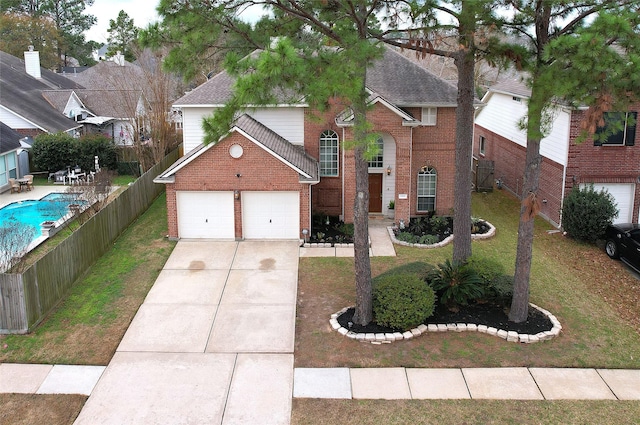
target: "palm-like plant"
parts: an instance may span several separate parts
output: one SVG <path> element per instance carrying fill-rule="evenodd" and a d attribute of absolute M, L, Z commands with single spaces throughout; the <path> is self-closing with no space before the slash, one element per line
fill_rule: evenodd
<path fill-rule="evenodd" d="M 482 278 L 475 271 L 475 270 L 465 263 L 461 263 L 451 262 L 447 259 L 444 264 L 439 264 L 438 269 L 433 271 L 429 278 L 430 285 L 438 295 L 441 303 L 445 304 L 451 308 L 457 305 L 467 305 L 469 301 L 478 299 L 484 296 L 484 287 Z"/>

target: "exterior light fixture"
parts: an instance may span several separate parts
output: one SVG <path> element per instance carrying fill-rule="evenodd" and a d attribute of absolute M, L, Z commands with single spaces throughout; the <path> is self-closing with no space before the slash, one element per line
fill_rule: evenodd
<path fill-rule="evenodd" d="M 386 169 L 386 172 L 387 176 L 390 176 L 392 171 L 391 165 L 390 167 L 389 165 Z"/>
<path fill-rule="evenodd" d="M 240 198 L 240 194 L 239 190 L 234 190 L 234 198 L 235 200 L 239 200 Z"/>

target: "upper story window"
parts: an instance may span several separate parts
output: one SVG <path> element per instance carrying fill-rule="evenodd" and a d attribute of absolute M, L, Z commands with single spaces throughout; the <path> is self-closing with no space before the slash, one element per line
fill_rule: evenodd
<path fill-rule="evenodd" d="M 377 146 L 378 150 L 376 155 L 369 161 L 369 163 L 368 167 L 371 168 L 383 168 L 384 166 L 383 162 L 384 160 L 384 151 L 383 153 L 384 147 L 384 143 L 382 138 L 378 138 L 377 142 Z"/>
<path fill-rule="evenodd" d="M 339 158 L 339 141 L 337 133 L 332 130 L 326 130 L 320 135 L 320 176 L 338 176 Z"/>
<path fill-rule="evenodd" d="M 610 112 L 604 114 L 604 126 L 596 129 L 594 140 L 594 146 L 606 145 L 619 146 L 633 146 L 635 142 L 635 138 L 637 118 L 638 112 Z"/>
<path fill-rule="evenodd" d="M 516 96 L 514 96 L 513 95 L 512 100 L 516 102 L 521 103 L 521 98 Z"/>
<path fill-rule="evenodd" d="M 437 108 L 435 107 L 423 107 L 422 110 L 422 119 L 421 121 L 422 125 L 431 126 L 435 126 L 437 122 Z"/>
<path fill-rule="evenodd" d="M 484 136 L 480 136 L 479 141 L 479 153 L 484 156 L 486 151 L 486 140 Z"/>
<path fill-rule="evenodd" d="M 423 167 L 418 174 L 417 181 L 417 212 L 424 212 L 435 211 L 436 199 L 436 194 L 437 174 L 435 169 L 430 167 Z"/>

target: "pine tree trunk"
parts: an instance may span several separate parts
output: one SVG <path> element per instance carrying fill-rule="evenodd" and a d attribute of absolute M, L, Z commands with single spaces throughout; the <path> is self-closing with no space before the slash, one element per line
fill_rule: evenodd
<path fill-rule="evenodd" d="M 355 172 L 356 190 L 354 202 L 354 260 L 356 295 L 355 313 L 353 318 L 353 322 L 360 325 L 366 325 L 373 320 L 371 270 L 369 251 L 368 216 L 369 200 L 368 163 L 363 155 L 366 149 L 366 124 L 367 96 L 364 85 L 365 77 L 362 74 L 363 84 L 362 93 L 352 106 L 354 113 L 354 138 L 357 144 L 354 150 L 355 162 Z M 361 68 L 366 73 L 366 61 Z"/>
<path fill-rule="evenodd" d="M 528 136 L 527 141 L 526 160 L 523 187 L 517 245 L 513 295 L 509 317 L 510 321 L 519 323 L 524 321 L 528 318 L 530 278 L 534 232 L 534 223 L 538 208 L 537 194 L 539 187 L 541 160 L 540 150 L 543 104 L 544 94 L 539 94 L 540 90 L 534 85 L 531 96 L 528 109 L 527 132 Z"/>
<path fill-rule="evenodd" d="M 472 255 L 471 240 L 471 183 L 472 177 L 471 166 L 473 139 L 474 111 L 473 107 L 474 93 L 474 69 L 475 63 L 473 53 L 461 51 L 455 58 L 455 62 L 458 72 L 458 88 L 456 116 L 456 145 L 455 159 L 456 175 L 454 191 L 454 220 L 453 224 L 454 232 L 453 261 L 458 263 L 466 261 Z"/>

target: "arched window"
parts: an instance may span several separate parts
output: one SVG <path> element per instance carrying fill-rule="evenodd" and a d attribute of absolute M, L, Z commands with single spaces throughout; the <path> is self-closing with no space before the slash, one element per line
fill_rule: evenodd
<path fill-rule="evenodd" d="M 339 160 L 339 143 L 338 134 L 332 130 L 325 130 L 320 137 L 320 176 L 338 176 Z"/>
<path fill-rule="evenodd" d="M 417 177 L 417 211 L 422 212 L 435 211 L 436 201 L 436 197 L 437 175 L 436 170 L 430 167 L 423 167 Z"/>
<path fill-rule="evenodd" d="M 382 138 L 379 138 L 377 141 L 378 152 L 377 153 L 369 162 L 369 168 L 383 168 L 384 152 L 384 142 Z"/>

